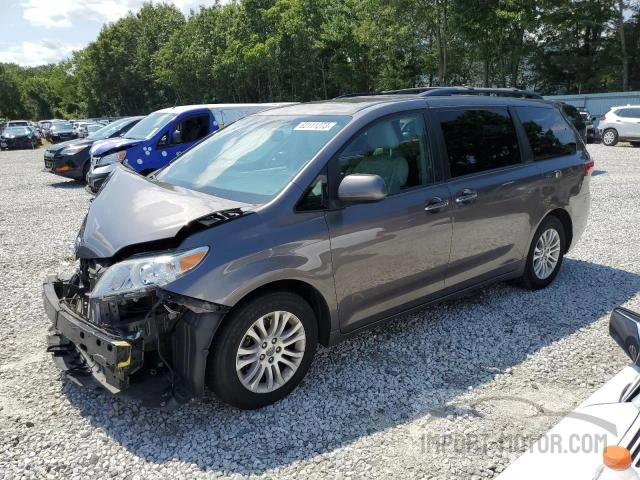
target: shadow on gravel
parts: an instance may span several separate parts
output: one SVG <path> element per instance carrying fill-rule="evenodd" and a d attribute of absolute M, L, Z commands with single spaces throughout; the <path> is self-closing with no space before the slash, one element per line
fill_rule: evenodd
<path fill-rule="evenodd" d="M 79 189 L 84 188 L 84 183 L 74 180 L 70 179 L 67 181 L 62 181 L 51 183 L 50 186 L 54 188 L 61 189 Z"/>
<path fill-rule="evenodd" d="M 397 319 L 329 349 L 320 349 L 309 374 L 301 387 L 280 403 L 255 411 L 239 411 L 210 398 L 170 412 L 145 409 L 98 392 L 82 390 L 68 383 L 64 388 L 66 395 L 93 427 L 100 428 L 136 456 L 153 463 L 172 461 L 186 462 L 202 470 L 226 475 L 260 473 L 314 457 L 319 453 L 336 453 L 361 437 L 388 429 L 439 408 L 473 386 L 488 382 L 497 374 L 525 360 L 528 355 L 591 324 L 640 291 L 640 276 L 626 271 L 583 261 L 566 258 L 564 268 L 554 283 L 544 291 L 530 292 L 505 284 L 496 285 L 459 300 L 446 302 Z"/>
<path fill-rule="evenodd" d="M 595 176 L 602 175 L 607 173 L 607 171 L 603 170 L 594 170 L 591 175 L 591 176 Z"/>

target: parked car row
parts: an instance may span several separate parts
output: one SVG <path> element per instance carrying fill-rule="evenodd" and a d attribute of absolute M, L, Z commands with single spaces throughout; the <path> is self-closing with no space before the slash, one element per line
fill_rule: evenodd
<path fill-rule="evenodd" d="M 64 177 L 87 181 L 90 167 L 90 149 L 96 142 L 110 138 L 119 138 L 124 135 L 127 131 L 139 121 L 143 117 L 128 117 L 108 124 L 88 135 L 86 138 L 70 140 L 55 144 L 46 149 L 44 153 L 44 159 L 45 169 L 51 172 Z"/>
<path fill-rule="evenodd" d="M 70 276 L 50 276 L 43 286 L 44 307 L 53 327 L 47 346 L 58 366 L 80 384 L 97 383 L 111 392 L 143 400 L 147 405 L 168 406 L 188 402 L 205 394 L 205 385 L 223 401 L 241 408 L 258 408 L 284 398 L 302 381 L 311 364 L 318 343 L 329 346 L 393 316 L 502 280 L 516 279 L 528 290 L 547 287 L 559 273 L 565 253 L 578 241 L 586 225 L 590 200 L 590 176 L 594 166 L 582 139 L 561 109 L 531 93 L 510 89 L 430 88 L 301 104 L 275 105 L 202 105 L 164 109 L 140 119 L 120 138 L 106 138 L 91 145 L 90 187 L 98 177 L 101 184 L 75 241 L 78 269 Z M 57 173 L 81 172 L 79 162 L 65 172 L 55 167 L 87 148 L 71 142 L 44 162 Z"/>

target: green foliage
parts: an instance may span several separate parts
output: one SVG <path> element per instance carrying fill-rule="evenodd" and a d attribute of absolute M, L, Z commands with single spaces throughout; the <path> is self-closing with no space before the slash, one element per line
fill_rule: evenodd
<path fill-rule="evenodd" d="M 11 64 L 0 64 L 0 117 L 40 118 L 138 114 L 175 104 L 220 102 L 303 101 L 332 97 L 345 93 L 433 85 L 455 84 L 534 88 L 544 93 L 593 92 L 622 89 L 624 57 L 628 65 L 628 89 L 640 89 L 640 13 L 636 0 L 624 3 L 619 0 L 237 0 L 195 10 L 186 18 L 175 6 L 151 2 L 113 24 L 105 25 L 96 40 L 61 63 L 28 69 Z"/>

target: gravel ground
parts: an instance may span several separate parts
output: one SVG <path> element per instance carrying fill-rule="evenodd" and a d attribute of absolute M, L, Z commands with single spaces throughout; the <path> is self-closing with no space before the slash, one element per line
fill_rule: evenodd
<path fill-rule="evenodd" d="M 258 411 L 242 412 L 210 399 L 169 412 L 144 409 L 97 391 L 84 390 L 61 380 L 45 349 L 46 319 L 41 302 L 41 282 L 44 275 L 72 265 L 72 244 L 90 200 L 81 185 L 42 172 L 42 151 L 0 152 L 0 478 L 212 478 L 216 477 L 311 478 L 493 478 L 526 447 L 513 438 L 535 438 L 560 420 L 560 416 L 536 415 L 536 409 L 513 398 L 528 399 L 551 411 L 569 411 L 626 365 L 626 359 L 607 334 L 607 315 L 618 303 L 640 310 L 640 150 L 625 146 L 612 148 L 589 146 L 597 165 L 592 184 L 593 202 L 589 226 L 578 246 L 572 251 L 555 283 L 546 290 L 532 293 L 502 283 L 459 301 L 446 303 L 398 319 L 330 349 L 321 349 L 303 385 L 284 401 Z M 442 439 L 481 439 L 473 444 L 454 442 L 438 446 Z"/>

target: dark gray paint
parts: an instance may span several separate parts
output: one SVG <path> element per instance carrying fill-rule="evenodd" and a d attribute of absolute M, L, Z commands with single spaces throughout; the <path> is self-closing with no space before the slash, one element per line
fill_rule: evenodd
<path fill-rule="evenodd" d="M 188 236 L 178 248 L 185 249 L 207 245 L 212 251 L 196 269 L 166 287 L 168 291 L 232 307 L 256 289 L 279 280 L 296 280 L 316 288 L 329 309 L 331 338 L 335 340 L 376 320 L 468 288 L 520 275 L 531 239 L 539 223 L 551 210 L 562 209 L 572 217 L 574 244 L 585 228 L 589 206 L 589 177 L 585 177 L 583 163 L 589 157 L 581 150 L 575 155 L 534 163 L 530 162 L 531 155 L 523 145 L 524 164 L 404 191 L 375 203 L 343 204 L 338 199 L 334 179 L 330 172 L 331 210 L 315 212 L 296 212 L 295 207 L 308 186 L 327 165 L 335 173 L 331 159 L 350 138 L 369 123 L 385 115 L 410 110 L 467 106 L 482 107 L 517 105 L 553 106 L 540 101 L 485 97 L 458 97 L 422 99 L 412 96 L 384 96 L 295 105 L 260 114 L 349 114 L 353 120 L 316 156 L 276 198 L 264 206 L 245 206 L 254 213 Z M 162 186 L 124 170 L 114 173 L 93 202 L 81 240 L 92 255 L 108 257 L 132 244 L 174 237 L 184 224 L 209 212 L 243 205 L 178 188 Z M 478 193 L 477 199 L 459 205 L 454 201 L 467 187 Z M 427 121 L 431 139 L 438 139 L 435 123 Z M 426 209 L 436 199 L 443 202 L 441 209 Z M 441 146 L 437 157 L 444 163 Z"/>

